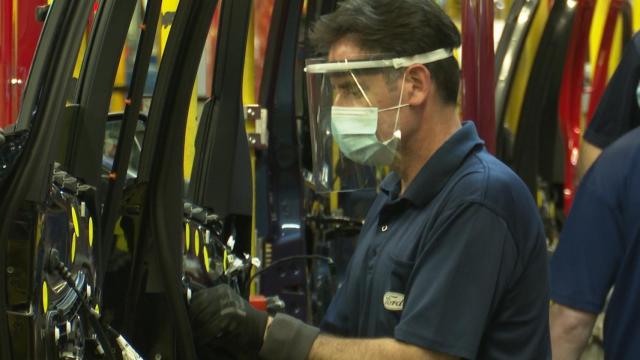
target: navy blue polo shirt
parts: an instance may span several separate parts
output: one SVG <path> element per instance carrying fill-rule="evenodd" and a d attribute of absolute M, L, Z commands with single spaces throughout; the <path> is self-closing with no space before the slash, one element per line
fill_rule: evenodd
<path fill-rule="evenodd" d="M 371 338 L 388 337 L 431 350 L 467 359 L 545 359 L 549 351 L 547 261 L 543 229 L 536 207 L 528 189 L 512 171 L 486 151 L 472 122 L 466 122 L 426 163 L 401 196 L 399 174 L 392 173 L 381 183 L 381 190 L 367 216 L 344 282 L 330 306 L 321 327 L 323 331 L 342 336 Z"/>
<path fill-rule="evenodd" d="M 640 359 L 640 268 L 640 128 L 633 130 L 605 149 L 581 181 L 573 206 L 563 230 L 559 244 L 551 262 L 551 297 L 556 302 L 572 308 L 595 314 L 601 312 L 610 289 L 615 286 L 605 315 L 604 334 L 605 357 L 609 359 Z"/>
<path fill-rule="evenodd" d="M 622 58 L 609 82 L 594 114 L 593 119 L 583 137 L 592 144 L 603 149 L 628 131 L 640 125 L 640 112 L 636 92 L 640 79 L 640 33 L 636 33 L 626 47 Z"/>

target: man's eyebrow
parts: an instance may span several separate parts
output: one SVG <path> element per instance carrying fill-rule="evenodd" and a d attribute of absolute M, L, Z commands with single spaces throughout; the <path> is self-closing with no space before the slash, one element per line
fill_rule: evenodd
<path fill-rule="evenodd" d="M 340 83 L 335 85 L 335 87 L 343 89 L 348 89 L 356 87 L 356 85 L 352 83 L 348 82 L 342 82 Z"/>
<path fill-rule="evenodd" d="M 352 79 L 347 76 L 335 76 L 330 78 L 330 82 L 333 87 L 337 87 L 344 88 L 350 86 L 354 86 Z"/>

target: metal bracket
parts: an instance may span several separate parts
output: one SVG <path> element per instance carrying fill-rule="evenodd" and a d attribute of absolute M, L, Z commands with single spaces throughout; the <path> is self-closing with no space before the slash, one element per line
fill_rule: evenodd
<path fill-rule="evenodd" d="M 268 110 L 258 105 L 245 105 L 244 110 L 245 122 L 252 123 L 256 126 L 254 132 L 248 132 L 247 134 L 249 143 L 252 148 L 259 150 L 267 149 L 269 136 L 268 129 Z"/>

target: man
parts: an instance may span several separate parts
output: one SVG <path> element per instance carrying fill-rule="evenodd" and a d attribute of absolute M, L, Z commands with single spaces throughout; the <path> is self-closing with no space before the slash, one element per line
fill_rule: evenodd
<path fill-rule="evenodd" d="M 456 107 L 460 70 L 450 51 L 460 45 L 460 35 L 454 24 L 434 2 L 423 0 L 347 0 L 333 13 L 321 18 L 315 26 L 311 40 L 329 55 L 323 62 L 310 62 L 306 70 L 309 77 L 310 114 L 316 151 L 329 151 L 336 146 L 322 146 L 329 138 L 336 142 L 347 161 L 372 166 L 389 165 L 394 171 L 381 183 L 381 191 L 369 211 L 344 282 L 335 297 L 319 330 L 283 314 L 270 319 L 250 307 L 224 285 L 196 294 L 190 310 L 196 339 L 201 348 L 243 349 L 246 356 L 279 359 L 540 359 L 548 357 L 548 296 L 546 249 L 537 209 L 526 186 L 508 168 L 486 152 L 472 122 L 461 124 Z M 329 178 L 329 169 L 319 176 Z"/>
<path fill-rule="evenodd" d="M 637 100 L 636 92 L 640 90 L 640 33 L 636 33 L 625 49 L 622 59 L 610 81 L 599 103 L 593 119 L 584 135 L 581 145 L 576 175 L 577 184 L 604 148 L 626 133 L 640 124 L 640 105 Z"/>
<path fill-rule="evenodd" d="M 577 359 L 588 342 L 597 315 L 601 312 L 610 289 L 615 286 L 605 315 L 604 334 L 604 349 L 606 359 L 640 359 L 640 326 L 637 321 L 640 317 L 640 264 L 637 259 L 640 254 L 640 154 L 640 128 L 636 128 L 605 149 L 585 176 L 579 189 L 571 212 L 564 227 L 561 240 L 551 262 L 551 295 L 555 303 L 551 308 L 550 315 L 551 333 L 554 358 L 563 359 Z"/>

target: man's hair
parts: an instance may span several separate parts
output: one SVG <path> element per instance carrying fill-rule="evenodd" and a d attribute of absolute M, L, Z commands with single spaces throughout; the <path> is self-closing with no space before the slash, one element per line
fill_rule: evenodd
<path fill-rule="evenodd" d="M 315 23 L 310 35 L 311 42 L 319 51 L 326 52 L 334 43 L 347 36 L 353 39 L 360 48 L 367 51 L 400 57 L 417 55 L 442 48 L 451 49 L 460 47 L 460 34 L 454 23 L 438 5 L 431 0 L 346 0 L 341 2 L 336 11 L 322 17 Z M 425 65 L 429 70 L 438 90 L 438 94 L 443 102 L 449 104 L 456 104 L 459 90 L 460 70 L 456 60 L 451 57 L 446 59 Z"/>

